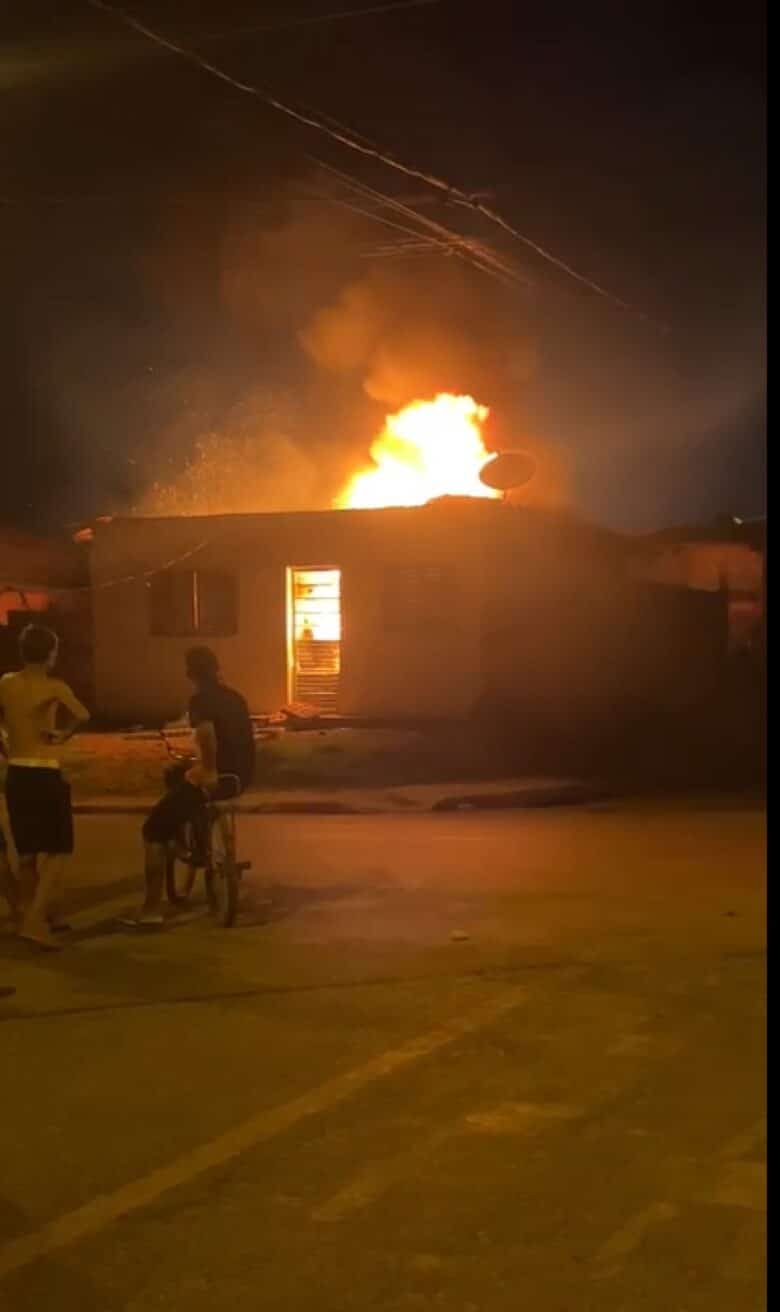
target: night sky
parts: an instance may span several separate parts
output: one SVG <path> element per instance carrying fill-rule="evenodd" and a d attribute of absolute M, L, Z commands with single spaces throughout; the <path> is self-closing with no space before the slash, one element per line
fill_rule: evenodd
<path fill-rule="evenodd" d="M 51 530 L 93 515 L 142 507 L 152 482 L 175 482 L 204 443 L 225 441 L 227 480 L 244 486 L 247 462 L 268 479 L 259 507 L 326 504 L 359 459 L 388 405 L 365 382 L 376 361 L 331 369 L 303 345 L 315 317 L 360 285 L 384 317 L 378 355 L 390 371 L 414 373 L 410 341 L 431 343 L 425 382 L 478 387 L 504 434 L 548 444 L 565 466 L 581 513 L 634 531 L 726 512 L 747 516 L 764 513 L 765 14 L 752 0 L 717 11 L 690 4 L 525 5 L 457 0 L 319 22 L 296 21 L 378 4 L 380 0 L 221 0 L 128 0 L 127 12 L 243 79 L 385 146 L 398 157 L 489 200 L 517 229 L 631 308 L 621 310 L 488 222 L 165 53 L 82 1 L 26 0 L 5 23 L 0 57 L 3 257 L 3 429 L 0 522 Z M 312 156 L 490 248 L 517 276 L 509 285 L 450 255 L 399 251 L 405 235 L 353 212 L 367 204 L 312 162 Z"/>

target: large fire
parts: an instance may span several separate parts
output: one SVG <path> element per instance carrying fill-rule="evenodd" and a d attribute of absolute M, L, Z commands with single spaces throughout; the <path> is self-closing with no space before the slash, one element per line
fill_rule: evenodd
<path fill-rule="evenodd" d="M 502 495 L 480 483 L 479 472 L 491 455 L 484 446 L 481 429 L 490 411 L 469 396 L 440 394 L 430 401 L 415 401 L 386 419 L 384 428 L 371 445 L 372 465 L 353 476 L 334 503 L 339 508 L 366 509 L 393 506 L 416 506 L 446 495 L 494 498 Z"/>

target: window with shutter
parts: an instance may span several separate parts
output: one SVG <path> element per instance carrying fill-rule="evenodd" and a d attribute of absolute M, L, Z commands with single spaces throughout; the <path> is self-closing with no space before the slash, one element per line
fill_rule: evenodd
<path fill-rule="evenodd" d="M 236 577 L 228 572 L 203 570 L 168 570 L 153 576 L 149 581 L 148 589 L 150 633 L 154 636 L 187 637 L 225 637 L 235 635 L 238 625 L 238 590 Z"/>
<path fill-rule="evenodd" d="M 447 565 L 416 566 L 388 568 L 385 575 L 384 600 L 384 616 L 386 625 L 390 628 L 400 628 L 413 627 L 424 622 L 445 621 L 457 606 L 455 570 Z"/>
<path fill-rule="evenodd" d="M 235 635 L 238 627 L 238 590 L 236 576 L 226 571 L 195 571 L 197 622 L 197 632 L 204 637 L 226 637 Z"/>

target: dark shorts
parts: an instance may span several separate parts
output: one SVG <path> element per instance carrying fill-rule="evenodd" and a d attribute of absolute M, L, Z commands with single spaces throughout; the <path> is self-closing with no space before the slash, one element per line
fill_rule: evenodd
<path fill-rule="evenodd" d="M 186 781 L 183 777 L 185 770 L 177 768 L 169 772 L 167 791 L 150 813 L 143 826 L 143 836 L 146 842 L 167 843 L 176 839 L 185 824 L 198 818 L 202 813 L 209 799 L 218 800 L 235 796 L 235 788 L 231 781 L 222 783 L 210 794 Z"/>
<path fill-rule="evenodd" d="M 9 765 L 6 782 L 6 800 L 10 827 L 16 849 L 20 857 L 37 854 L 68 855 L 73 852 L 74 842 L 70 787 L 59 771 L 54 769 Z"/>

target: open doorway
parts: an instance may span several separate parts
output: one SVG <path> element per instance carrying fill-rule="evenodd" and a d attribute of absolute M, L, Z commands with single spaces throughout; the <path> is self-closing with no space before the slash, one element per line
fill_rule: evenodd
<path fill-rule="evenodd" d="M 306 703 L 325 711 L 336 711 L 338 703 L 341 662 L 341 570 L 328 567 L 288 567 L 287 572 L 287 645 L 288 697 L 291 702 Z"/>

